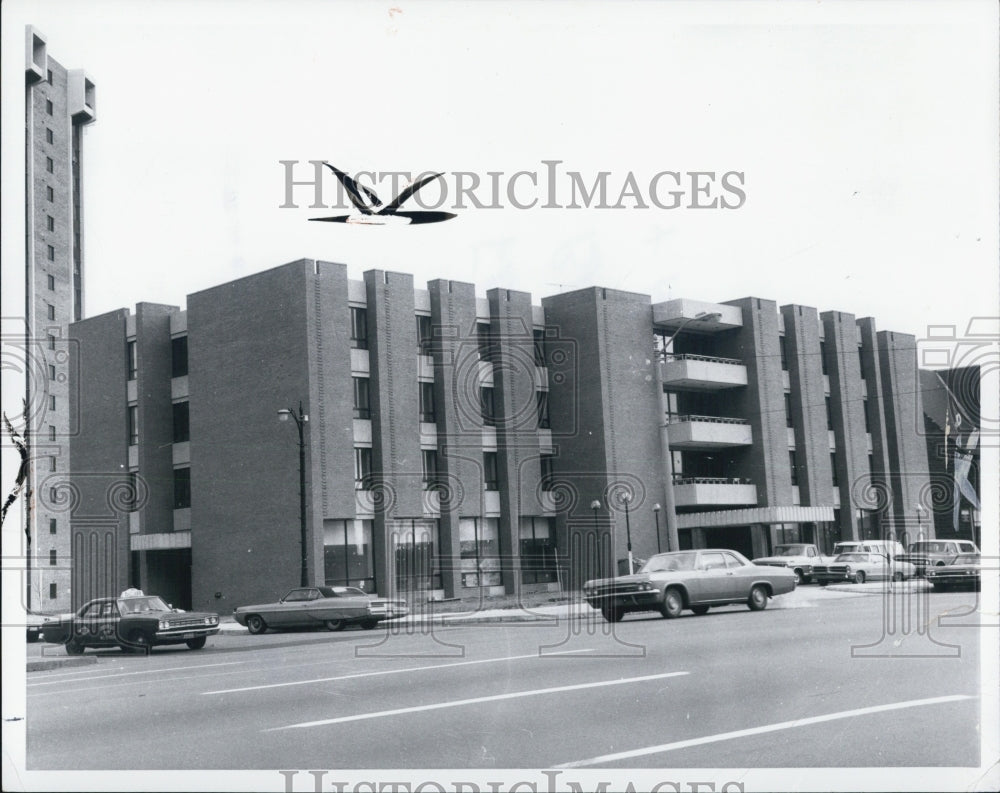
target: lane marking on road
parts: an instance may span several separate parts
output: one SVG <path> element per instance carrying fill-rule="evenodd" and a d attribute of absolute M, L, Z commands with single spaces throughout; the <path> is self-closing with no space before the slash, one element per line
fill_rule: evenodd
<path fill-rule="evenodd" d="M 384 670 L 305 680 L 277 683 L 202 692 L 203 695 L 211 695 L 242 692 L 311 684 L 361 678 L 414 672 L 516 660 L 522 660 L 542 657 L 538 652 L 533 654 L 503 657 L 429 665 L 399 669 Z M 551 653 L 547 653 L 544 657 L 591 652 L 594 649 L 581 649 Z"/>
<path fill-rule="evenodd" d="M 972 695 L 950 695 L 925 699 L 907 701 L 863 708 L 794 720 L 707 736 L 594 757 L 586 759 L 552 766 L 554 768 L 575 768 L 628 759 L 729 740 L 838 720 L 909 708 L 961 701 L 976 698 Z"/>
<path fill-rule="evenodd" d="M 234 662 L 225 662 L 167 668 L 159 668 L 147 670 L 109 674 L 94 675 L 90 677 L 80 677 L 69 680 L 62 679 L 41 682 L 27 683 L 27 688 L 70 683 L 88 680 L 101 680 L 120 677 L 148 674 L 157 674 L 174 671 L 187 671 L 193 669 L 237 665 L 247 663 L 241 660 Z"/>
<path fill-rule="evenodd" d="M 628 684 L 688 675 L 688 671 L 680 671 L 659 674 L 586 683 L 507 693 L 389 710 L 365 713 L 349 716 L 293 724 L 262 730 L 262 732 L 270 732 L 330 725 L 450 708 L 549 694 Z"/>

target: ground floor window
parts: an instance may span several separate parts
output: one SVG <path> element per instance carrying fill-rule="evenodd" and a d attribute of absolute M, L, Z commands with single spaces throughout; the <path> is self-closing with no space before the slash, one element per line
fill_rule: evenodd
<path fill-rule="evenodd" d="M 373 520 L 350 519 L 348 520 L 324 520 L 324 583 L 329 586 L 349 586 L 360 587 L 369 593 L 377 590 L 374 574 L 374 562 L 372 548 Z"/>
<path fill-rule="evenodd" d="M 387 522 L 388 535 L 394 551 L 397 590 L 402 591 L 414 591 L 442 589 L 441 577 L 439 531 L 438 521 L 434 519 L 405 519 Z"/>
<path fill-rule="evenodd" d="M 521 517 L 519 529 L 521 572 L 522 584 L 548 583 L 558 581 L 557 569 L 554 519 L 547 517 L 530 517 Z"/>
<path fill-rule="evenodd" d="M 461 518 L 459 523 L 462 586 L 467 588 L 499 586 L 503 584 L 500 560 L 499 537 L 499 521 L 495 518 Z"/>

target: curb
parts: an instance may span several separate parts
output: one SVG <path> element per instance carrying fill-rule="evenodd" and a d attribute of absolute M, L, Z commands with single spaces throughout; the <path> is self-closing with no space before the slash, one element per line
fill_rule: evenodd
<path fill-rule="evenodd" d="M 64 667 L 86 666 L 87 665 L 96 664 L 98 660 L 97 656 L 86 656 L 48 659 L 42 660 L 31 660 L 27 661 L 26 668 L 26 672 L 44 671 Z"/>

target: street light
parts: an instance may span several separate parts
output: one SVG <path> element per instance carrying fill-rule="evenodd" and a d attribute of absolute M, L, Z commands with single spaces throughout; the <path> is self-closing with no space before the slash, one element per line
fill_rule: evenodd
<path fill-rule="evenodd" d="M 595 537 L 595 546 L 597 550 L 598 558 L 598 567 L 600 567 L 600 555 L 601 545 L 599 533 L 598 512 L 602 505 L 600 500 L 595 499 L 590 503 L 590 507 L 593 511 L 594 515 Z M 603 571 L 599 571 L 599 575 L 603 575 Z"/>
<path fill-rule="evenodd" d="M 631 493 L 625 493 L 621 496 L 625 506 L 625 511 L 627 538 L 627 550 L 629 570 L 629 575 L 634 574 L 634 569 L 632 548 L 629 515 L 629 505 L 631 498 Z"/>
<path fill-rule="evenodd" d="M 665 489 L 666 501 L 665 515 L 666 521 L 668 550 L 672 547 L 679 547 L 679 543 L 673 477 L 673 460 L 669 442 L 668 423 L 664 422 L 661 426 L 661 443 L 665 458 L 664 462 L 667 484 Z M 699 312 L 698 314 L 683 321 L 664 344 L 664 358 L 668 350 L 672 350 L 673 341 L 688 325 L 694 322 L 702 322 L 719 320 L 722 316 L 720 312 Z"/>
<path fill-rule="evenodd" d="M 657 549 L 658 554 L 662 552 L 660 537 L 659 518 L 659 513 L 661 509 L 661 505 L 657 502 L 653 507 L 654 517 L 656 529 Z"/>
<path fill-rule="evenodd" d="M 305 489 L 305 453 L 304 426 L 308 419 L 308 415 L 303 413 L 302 404 L 300 400 L 297 414 L 292 408 L 281 409 L 277 411 L 279 421 L 285 422 L 290 418 L 294 420 L 297 426 L 299 438 L 299 474 L 300 496 L 300 534 L 301 552 L 300 585 L 305 587 L 309 585 L 307 554 L 306 508 Z"/>
<path fill-rule="evenodd" d="M 923 519 L 924 507 L 920 504 L 916 504 L 915 506 L 917 514 L 918 528 L 918 538 L 922 538 L 923 534 L 922 523 Z"/>

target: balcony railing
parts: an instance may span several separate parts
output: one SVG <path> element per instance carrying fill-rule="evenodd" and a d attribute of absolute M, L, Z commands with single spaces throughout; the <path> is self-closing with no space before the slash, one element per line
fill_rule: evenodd
<path fill-rule="evenodd" d="M 673 481 L 675 485 L 701 484 L 724 485 L 753 485 L 753 480 L 742 478 L 720 477 L 686 477 L 680 474 L 674 474 Z"/>
<path fill-rule="evenodd" d="M 667 424 L 676 424 L 688 422 L 698 422 L 742 425 L 748 425 L 749 421 L 741 418 L 695 415 L 676 415 L 667 413 Z"/>
<path fill-rule="evenodd" d="M 708 356 L 692 354 L 677 354 L 666 352 L 661 352 L 660 355 L 662 360 L 666 362 L 679 361 L 698 361 L 702 362 L 726 364 L 740 366 L 744 365 L 742 361 L 738 359 L 733 359 L 714 356 Z"/>

